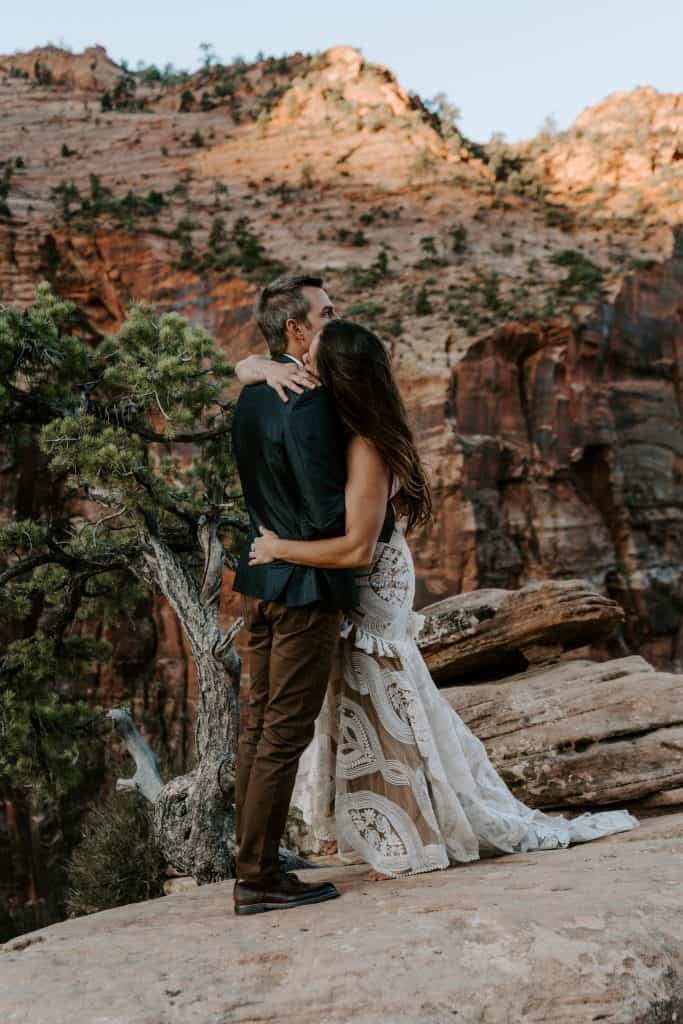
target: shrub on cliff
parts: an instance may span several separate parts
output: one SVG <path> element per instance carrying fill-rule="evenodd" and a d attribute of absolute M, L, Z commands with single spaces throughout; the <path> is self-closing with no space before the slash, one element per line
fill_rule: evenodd
<path fill-rule="evenodd" d="M 602 270 L 580 251 L 571 249 L 564 249 L 550 257 L 549 262 L 553 264 L 567 269 L 567 273 L 557 287 L 558 295 L 575 294 L 578 298 L 589 301 L 595 297 L 602 287 L 604 275 Z"/>
<path fill-rule="evenodd" d="M 156 217 L 166 204 L 166 200 L 163 194 L 156 190 L 151 190 L 145 195 L 134 193 L 131 189 L 121 199 L 115 196 L 109 187 L 103 185 L 99 176 L 91 173 L 90 178 L 90 197 L 83 197 L 75 183 L 63 181 L 52 189 L 52 196 L 59 201 L 62 215 L 65 221 L 74 221 L 77 227 L 85 229 L 92 227 L 94 222 L 100 218 L 110 217 L 119 226 L 131 228 L 139 217 Z"/>
<path fill-rule="evenodd" d="M 426 286 L 423 285 L 418 291 L 415 302 L 415 314 L 419 316 L 429 315 L 433 313 L 433 309 Z"/>
<path fill-rule="evenodd" d="M 34 76 L 37 83 L 43 85 L 48 86 L 53 84 L 53 77 L 52 72 L 49 66 L 38 61 L 36 61 L 34 65 Z"/>
<path fill-rule="evenodd" d="M 451 248 L 454 255 L 461 255 L 466 251 L 467 245 L 467 229 L 460 225 L 454 225 L 449 230 L 449 235 L 451 239 Z"/>
<path fill-rule="evenodd" d="M 69 916 L 78 916 L 157 897 L 163 895 L 164 859 L 155 839 L 148 802 L 138 794 L 132 794 L 126 799 L 114 793 L 108 795 L 103 801 L 90 807 L 81 825 L 81 840 L 72 853 L 66 865 L 68 888 L 66 909 Z"/>
<path fill-rule="evenodd" d="M 188 87 L 182 91 L 181 97 L 179 111 L 183 113 L 189 112 L 194 108 L 195 102 L 195 97 L 193 92 Z"/>

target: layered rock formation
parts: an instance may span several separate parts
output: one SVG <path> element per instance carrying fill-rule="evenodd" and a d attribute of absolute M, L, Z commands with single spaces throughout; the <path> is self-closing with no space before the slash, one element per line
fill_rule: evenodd
<path fill-rule="evenodd" d="M 418 640 L 422 654 L 435 681 L 451 680 L 460 684 L 467 678 L 486 679 L 509 674 L 511 669 L 555 659 L 566 652 L 608 639 L 613 635 L 623 620 L 623 612 L 616 602 L 602 596 L 593 587 L 581 580 L 531 584 L 519 591 L 499 590 L 480 590 L 446 599 L 421 610 L 427 618 Z"/>
<path fill-rule="evenodd" d="M 591 643 L 611 644 L 624 617 L 620 606 L 583 581 L 533 583 L 519 591 L 481 590 L 440 601 L 425 610 L 427 619 L 417 642 L 434 678 L 449 685 L 442 694 L 485 745 L 490 758 L 516 795 L 528 805 L 547 809 L 633 803 L 639 806 L 673 806 L 683 801 L 683 675 L 655 671 L 641 656 L 631 656 L 596 662 L 584 657 Z"/>
<path fill-rule="evenodd" d="M 663 793 L 670 797 L 656 802 L 663 806 L 681 801 L 683 778 L 683 676 L 657 672 L 643 659 L 636 656 L 599 663 L 581 659 L 530 669 L 503 682 L 450 688 L 443 693 L 475 734 L 484 742 L 493 762 L 518 797 L 529 805 L 547 808 L 584 807 L 628 803 Z"/>

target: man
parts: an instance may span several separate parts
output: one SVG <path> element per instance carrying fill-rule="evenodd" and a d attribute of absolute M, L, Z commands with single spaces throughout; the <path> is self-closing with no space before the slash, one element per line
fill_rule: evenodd
<path fill-rule="evenodd" d="M 315 720 L 321 708 L 339 634 L 342 609 L 355 605 L 353 576 L 350 570 L 325 570 L 278 563 L 249 566 L 249 548 L 261 525 L 292 539 L 313 539 L 344 534 L 345 441 L 333 403 L 324 388 L 301 390 L 294 385 L 286 402 L 264 382 L 243 389 L 236 407 L 233 429 L 233 448 L 250 519 L 250 530 L 237 571 L 234 589 L 242 595 L 242 610 L 248 634 L 250 681 L 248 720 L 240 735 L 236 787 L 238 858 L 234 900 L 236 914 L 249 914 L 320 902 L 340 895 L 330 882 L 308 884 L 279 868 L 278 854 L 300 756 L 313 736 Z M 262 290 L 256 309 L 256 319 L 274 360 L 301 363 L 314 337 L 335 312 L 320 278 L 294 274 L 279 278 Z"/>

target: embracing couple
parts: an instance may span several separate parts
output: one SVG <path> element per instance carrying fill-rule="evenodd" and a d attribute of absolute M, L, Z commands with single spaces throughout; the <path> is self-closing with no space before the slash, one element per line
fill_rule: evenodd
<path fill-rule="evenodd" d="M 321 902 L 340 895 L 331 882 L 306 883 L 280 867 L 279 845 L 293 797 L 320 843 L 335 844 L 341 859 L 367 862 L 375 880 L 440 869 L 488 854 L 554 849 L 634 827 L 638 823 L 626 810 L 586 814 L 572 820 L 542 814 L 517 800 L 490 763 L 484 747 L 437 690 L 415 642 L 422 620 L 412 609 L 416 579 L 405 533 L 432 518 L 429 487 L 383 343 L 362 325 L 339 319 L 319 277 L 293 275 L 280 278 L 262 290 L 255 315 L 271 356 L 249 356 L 235 368 L 243 387 L 234 416 L 233 447 L 251 525 L 233 586 L 241 595 L 248 640 L 250 683 L 247 720 L 240 735 L 236 790 L 238 855 L 234 910 L 241 915 Z"/>

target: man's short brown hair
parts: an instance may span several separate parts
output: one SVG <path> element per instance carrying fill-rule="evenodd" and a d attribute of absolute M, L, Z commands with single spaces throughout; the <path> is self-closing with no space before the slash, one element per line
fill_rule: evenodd
<path fill-rule="evenodd" d="M 283 275 L 264 287 L 259 296 L 255 310 L 255 319 L 268 344 L 271 356 L 280 355 L 286 351 L 288 343 L 286 324 L 290 318 L 306 323 L 310 307 L 303 293 L 305 287 L 323 288 L 322 278 L 305 274 Z"/>

